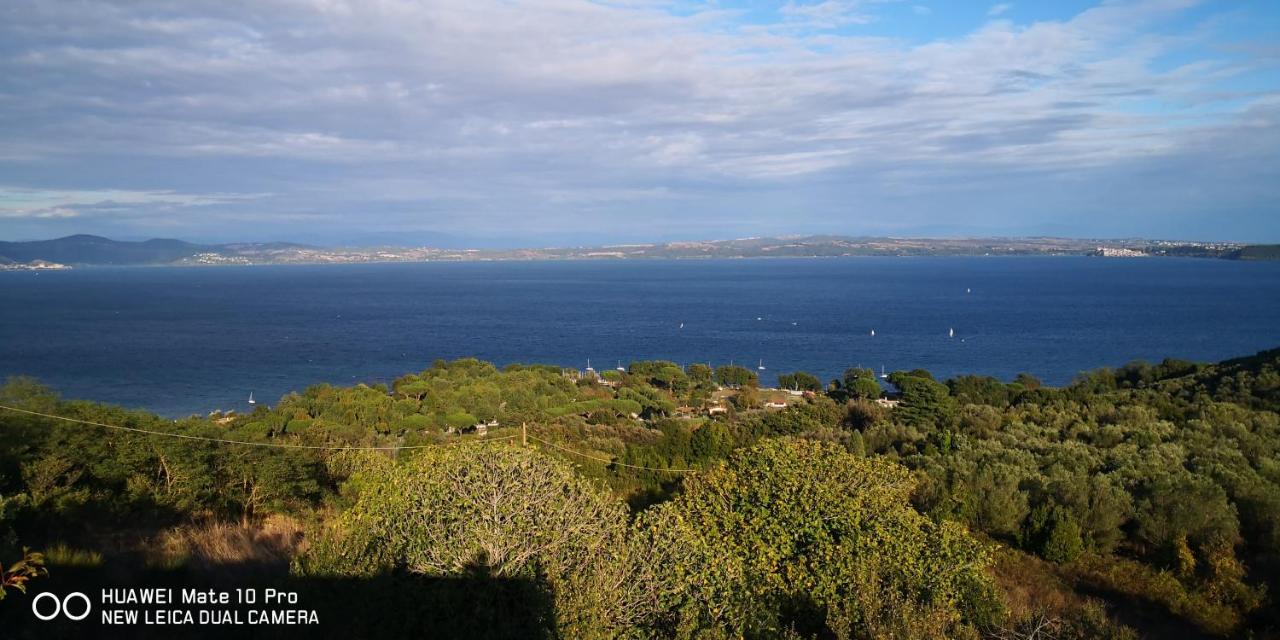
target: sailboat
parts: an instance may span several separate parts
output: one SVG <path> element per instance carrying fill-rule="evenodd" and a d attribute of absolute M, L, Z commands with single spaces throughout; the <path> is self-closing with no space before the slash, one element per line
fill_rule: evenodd
<path fill-rule="evenodd" d="M 886 372 L 885 371 L 884 365 L 882 365 L 881 370 L 880 377 L 882 378 L 886 378 L 888 377 Z"/>
<path fill-rule="evenodd" d="M 759 362 L 757 369 L 761 371 L 765 370 L 765 369 L 762 358 Z"/>
<path fill-rule="evenodd" d="M 594 373 L 595 371 L 591 366 L 590 360 L 588 358 L 587 361 L 587 366 L 585 371 L 589 373 Z"/>
<path fill-rule="evenodd" d="M 620 372 L 625 372 L 626 370 L 621 364 L 619 359 L 616 369 L 616 370 Z"/>
<path fill-rule="evenodd" d="M 248 404 L 252 405 L 256 404 L 256 402 L 253 396 L 253 393 L 251 392 L 248 399 Z"/>

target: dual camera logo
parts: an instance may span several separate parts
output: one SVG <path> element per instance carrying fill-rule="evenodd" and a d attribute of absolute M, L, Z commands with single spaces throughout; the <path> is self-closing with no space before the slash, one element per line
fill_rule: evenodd
<path fill-rule="evenodd" d="M 92 607 L 90 600 L 84 593 L 72 592 L 61 598 L 51 592 L 42 592 L 34 597 L 31 605 L 33 614 L 42 621 L 50 621 L 61 615 L 72 621 L 80 621 L 87 617 L 91 611 Z M 83 606 L 79 613 L 73 613 L 73 608 L 80 609 L 80 605 L 76 601 L 83 601 Z"/>

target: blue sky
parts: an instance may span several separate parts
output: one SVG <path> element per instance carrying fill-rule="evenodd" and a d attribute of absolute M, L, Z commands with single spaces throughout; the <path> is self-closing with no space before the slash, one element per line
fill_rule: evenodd
<path fill-rule="evenodd" d="M 1280 3 L 1182 0 L 990 2 L 863 0 L 764 2 L 516 0 L 328 0 L 59 2 L 12 0 L 0 6 L 0 239 L 31 239 L 86 232 L 121 238 L 174 237 L 199 241 L 295 240 L 325 244 L 425 244 L 449 246 L 539 246 L 818 233 L 907 236 L 1050 235 L 1280 242 Z"/>

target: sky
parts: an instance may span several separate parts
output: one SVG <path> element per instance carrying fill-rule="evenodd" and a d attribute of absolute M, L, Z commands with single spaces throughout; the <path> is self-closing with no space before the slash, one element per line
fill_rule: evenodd
<path fill-rule="evenodd" d="M 558 246 L 822 233 L 848 235 L 1129 237 L 1280 243 L 1280 2 L 1166 0 L 965 2 L 960 0 L 676 1 L 646 0 L 248 0 L 120 1 L 7 0 L 0 4 L 0 239 L 25 240 L 88 232 L 120 239 L 171 237 L 204 242 L 287 240 L 331 245 Z"/>

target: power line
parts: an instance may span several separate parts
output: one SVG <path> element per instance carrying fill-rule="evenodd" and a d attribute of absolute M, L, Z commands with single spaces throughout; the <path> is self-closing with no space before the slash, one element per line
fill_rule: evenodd
<path fill-rule="evenodd" d="M 565 452 L 570 453 L 588 459 L 608 464 L 640 470 L 659 472 L 684 473 L 696 473 L 700 470 L 695 469 L 655 468 L 628 464 L 604 458 L 597 457 L 567 448 L 552 442 L 539 438 L 535 436 L 529 435 L 528 438 L 542 443 Z"/>
<path fill-rule="evenodd" d="M 288 443 L 255 442 L 215 438 L 113 425 L 55 415 L 8 406 L 0 405 L 0 409 L 69 422 L 148 435 L 152 435 L 207 442 L 277 448 L 341 451 L 393 451 L 432 448 L 442 446 L 437 444 L 401 446 L 340 446 L 311 445 Z M 497 442 L 517 438 L 518 434 L 502 437 L 471 441 L 469 443 Z"/>
<path fill-rule="evenodd" d="M 398 446 L 334 446 L 287 443 L 257 442 L 225 439 L 128 427 L 78 419 L 8 406 L 0 404 L 0 409 L 73 423 L 141 434 L 215 443 L 278 448 L 338 451 L 391 451 L 421 449 L 446 446 L 438 444 Z M 573 455 L 611 465 L 646 471 L 676 473 L 698 473 L 698 469 L 657 468 L 634 465 L 586 454 L 528 434 L 528 438 Z M 520 433 L 496 438 L 468 441 L 467 444 L 474 444 L 498 442 L 519 438 Z"/>

